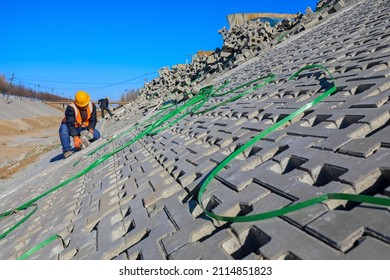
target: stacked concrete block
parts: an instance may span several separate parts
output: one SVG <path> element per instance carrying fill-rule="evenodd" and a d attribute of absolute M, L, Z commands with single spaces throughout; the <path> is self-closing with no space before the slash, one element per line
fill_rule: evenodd
<path fill-rule="evenodd" d="M 241 51 L 245 49 L 255 49 L 258 51 L 265 48 L 265 47 L 271 40 L 276 32 L 274 28 L 270 26 L 268 22 L 263 22 L 259 20 L 255 21 L 249 22 L 242 26 L 232 26 L 231 29 L 226 32 L 226 29 L 219 30 L 219 32 L 223 37 L 224 42 L 223 49 L 228 50 L 235 52 Z"/>
<path fill-rule="evenodd" d="M 343 7 L 354 5 L 362 1 L 363 0 L 320 0 L 317 4 L 317 10 L 321 12 L 323 12 L 325 11 L 330 14 L 341 10 Z"/>
<path fill-rule="evenodd" d="M 194 55 L 192 62 L 188 64 L 177 66 L 173 66 L 171 70 L 167 67 L 163 68 L 159 70 L 159 77 L 146 84 L 140 92 L 145 95 L 158 96 L 165 99 L 172 93 L 180 94 L 192 92 L 200 83 L 210 80 L 212 76 L 227 70 L 238 66 L 249 59 L 258 55 L 263 50 L 305 30 L 312 28 L 320 23 L 331 14 L 338 12 L 347 7 L 356 4 L 359 0 L 326 0 L 318 2 L 316 12 L 313 12 L 309 6 L 306 10 L 304 14 L 299 14 L 295 20 L 285 19 L 279 23 L 275 27 L 271 27 L 269 23 L 258 20 L 248 22 L 243 25 L 234 25 L 228 30 L 225 26 L 217 32 L 222 35 L 223 42 L 222 49 L 216 49 L 212 54 L 207 57 Z"/>
<path fill-rule="evenodd" d="M 218 31 L 223 37 L 224 43 L 221 50 L 217 48 L 214 53 L 206 57 L 202 56 L 194 56 L 192 62 L 181 67 L 173 66 L 171 70 L 167 67 L 159 70 L 159 77 L 146 84 L 141 91 L 142 94 L 151 94 L 158 92 L 159 97 L 166 98 L 171 92 L 187 93 L 194 89 L 195 85 L 203 81 L 211 75 L 224 69 L 236 66 L 254 56 L 268 45 L 274 37 L 276 32 L 274 28 L 267 23 L 258 21 L 248 23 L 243 26 L 234 26 L 228 31 L 224 28 Z M 233 63 L 228 62 L 233 61 Z"/>

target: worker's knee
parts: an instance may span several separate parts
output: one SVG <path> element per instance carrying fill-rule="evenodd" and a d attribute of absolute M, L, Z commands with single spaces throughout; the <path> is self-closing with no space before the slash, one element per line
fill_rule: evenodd
<path fill-rule="evenodd" d="M 99 139 L 101 137 L 100 132 L 96 129 L 94 129 L 93 138 L 94 141 Z"/>
<path fill-rule="evenodd" d="M 65 124 L 61 124 L 59 128 L 59 133 L 62 135 L 69 135 L 69 130 L 67 125 Z"/>

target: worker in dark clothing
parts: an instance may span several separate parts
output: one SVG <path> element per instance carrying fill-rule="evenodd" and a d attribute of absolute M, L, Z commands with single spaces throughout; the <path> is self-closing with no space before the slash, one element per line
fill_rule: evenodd
<path fill-rule="evenodd" d="M 98 105 L 99 105 L 101 109 L 102 119 L 104 118 L 104 111 L 107 111 L 111 118 L 113 115 L 109 108 L 109 102 L 108 97 L 107 97 L 103 99 L 99 99 L 98 101 Z"/>
<path fill-rule="evenodd" d="M 75 101 L 68 105 L 65 111 L 65 116 L 59 128 L 59 135 L 63 151 L 64 158 L 70 157 L 73 153 L 70 143 L 70 137 L 73 136 L 74 146 L 78 151 L 79 150 L 89 145 L 89 143 L 100 138 L 100 133 L 95 127 L 97 122 L 96 107 L 94 103 L 90 101 L 90 96 L 84 91 L 78 91 L 75 96 Z"/>

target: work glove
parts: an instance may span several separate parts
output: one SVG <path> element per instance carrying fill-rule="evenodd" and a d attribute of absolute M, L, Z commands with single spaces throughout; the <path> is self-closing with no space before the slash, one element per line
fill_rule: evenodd
<path fill-rule="evenodd" d="M 76 149 L 81 149 L 83 148 L 82 143 L 83 145 L 82 141 L 79 136 L 75 136 L 73 137 L 74 141 L 74 145 Z"/>

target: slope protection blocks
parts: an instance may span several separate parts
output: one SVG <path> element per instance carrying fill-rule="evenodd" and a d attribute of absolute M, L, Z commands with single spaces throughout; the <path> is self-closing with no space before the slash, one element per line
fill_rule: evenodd
<path fill-rule="evenodd" d="M 389 83 L 390 67 L 390 0 L 375 1 L 363 1 L 347 10 L 342 10 L 313 29 L 262 52 L 243 66 L 213 78 L 214 88 L 219 88 L 228 79 L 230 83 L 220 90 L 221 97 L 210 98 L 202 107 L 203 114 L 188 114 L 175 124 L 154 135 L 145 135 L 134 141 L 147 127 L 148 110 L 124 110 L 119 121 L 106 126 L 105 134 L 113 135 L 139 124 L 94 153 L 77 158 L 81 161 L 74 167 L 75 158 L 71 158 L 49 174 L 42 171 L 15 192 L 1 198 L 0 213 L 12 209 L 77 174 L 108 153 L 115 152 L 101 164 L 36 202 L 38 209 L 27 221 L 0 241 L 0 259 L 14 259 L 53 235 L 61 236 L 65 244 L 59 240 L 52 242 L 30 256 L 31 259 L 272 259 L 390 259 L 390 207 L 336 200 L 329 200 L 282 216 L 260 221 L 240 223 L 223 222 L 208 217 L 199 206 L 197 196 L 201 183 L 212 170 L 229 155 L 258 134 L 323 93 L 330 76 L 320 69 L 307 70 L 289 81 L 291 75 L 305 65 L 320 64 L 328 68 L 334 77 L 337 91 L 316 105 L 295 117 L 283 127 L 271 133 L 235 158 L 210 183 L 203 197 L 205 207 L 216 214 L 233 216 L 260 213 L 276 209 L 328 193 L 358 194 L 390 198 Z M 273 81 L 235 100 L 226 100 L 253 87 L 249 85 L 225 95 L 230 90 L 269 73 L 276 74 Z M 30 208 L 0 220 L 0 228 L 7 229 L 20 219 Z M 91 152 L 101 143 L 96 143 L 88 148 Z"/>

